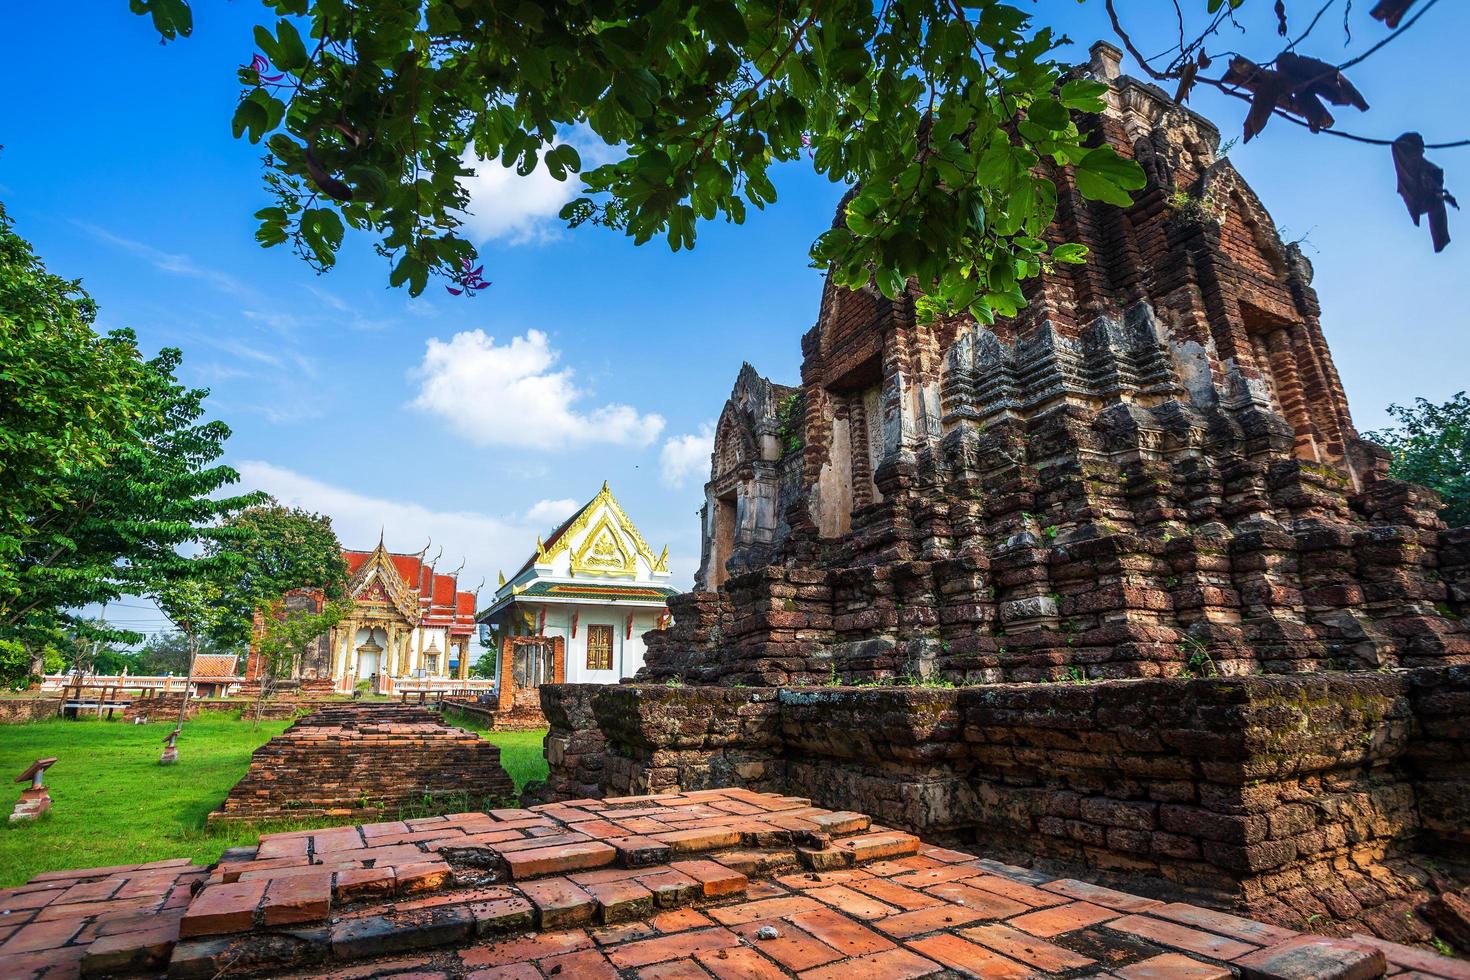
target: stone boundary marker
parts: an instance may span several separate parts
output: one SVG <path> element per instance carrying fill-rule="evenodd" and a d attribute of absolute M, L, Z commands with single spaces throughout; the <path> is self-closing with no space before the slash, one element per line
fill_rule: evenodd
<path fill-rule="evenodd" d="M 1080 977 L 1282 980 L 1358 980 L 1389 975 L 1470 980 L 1470 966 L 1412 948 L 1371 940 L 1309 936 L 1190 905 L 1163 903 L 1070 879 L 1056 880 L 955 850 L 926 846 L 917 837 L 872 824 L 866 815 L 815 808 L 804 798 L 725 789 L 642 797 L 591 800 L 263 836 L 256 847 L 232 849 L 210 869 L 177 861 L 43 874 L 24 886 L 0 892 L 0 977 L 92 976 L 196 977 L 243 976 L 369 978 L 739 978 Z"/>
<path fill-rule="evenodd" d="M 44 773 L 59 760 L 55 756 L 35 760 L 28 768 L 15 778 L 16 783 L 30 782 L 31 785 L 22 791 L 9 817 L 10 823 L 33 821 L 50 811 L 52 803 L 48 790 L 44 785 Z"/>

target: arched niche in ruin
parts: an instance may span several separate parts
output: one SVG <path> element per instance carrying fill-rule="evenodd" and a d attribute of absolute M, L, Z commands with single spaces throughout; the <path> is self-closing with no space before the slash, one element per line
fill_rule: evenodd
<path fill-rule="evenodd" d="M 794 389 L 771 383 L 745 364 L 717 423 L 702 517 L 703 533 L 701 564 L 695 587 L 714 590 L 729 577 L 730 571 L 765 562 L 781 531 L 778 502 L 780 479 L 780 462 L 784 448 L 781 436 L 782 401 L 794 395 Z"/>

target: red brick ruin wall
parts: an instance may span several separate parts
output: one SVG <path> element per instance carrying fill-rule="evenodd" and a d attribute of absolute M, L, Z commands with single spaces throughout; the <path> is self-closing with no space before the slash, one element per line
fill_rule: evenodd
<path fill-rule="evenodd" d="M 933 840 L 972 845 L 1036 866 L 1086 871 L 1091 878 L 1121 882 L 1153 878 L 1162 890 L 1252 909 L 1253 914 L 1296 925 L 1315 915 L 1319 930 L 1339 919 L 1405 939 L 1404 903 L 1424 898 L 1421 880 L 1395 869 L 1397 857 L 1418 852 L 1454 855 L 1470 843 L 1470 772 L 1462 762 L 1470 748 L 1470 667 L 1442 671 L 953 688 L 877 687 L 761 688 L 567 685 L 544 689 L 551 774 L 546 795 L 564 799 L 734 786 L 807 795 L 824 807 L 860 804 L 878 819 Z"/>
<path fill-rule="evenodd" d="M 446 725 L 435 710 L 414 706 L 392 705 L 346 705 L 321 709 L 305 717 L 255 751 L 247 774 L 233 787 L 221 807 L 208 816 L 211 823 L 235 821 L 257 823 L 327 816 L 375 819 L 467 810 L 477 805 L 497 806 L 515 797 L 515 785 L 500 764 L 499 748 L 468 731 Z"/>

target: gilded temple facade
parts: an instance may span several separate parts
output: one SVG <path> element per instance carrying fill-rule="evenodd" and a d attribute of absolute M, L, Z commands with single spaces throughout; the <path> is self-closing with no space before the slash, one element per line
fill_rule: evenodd
<path fill-rule="evenodd" d="M 507 641 L 524 637 L 544 638 L 548 649 L 558 645 L 565 663 L 548 669 L 565 682 L 612 683 L 633 675 L 644 665 L 643 633 L 661 626 L 667 616 L 666 598 L 675 594 L 667 567 L 667 546 L 656 556 L 605 483 L 599 493 L 542 540 L 538 538 L 534 551 L 510 580 L 503 577 L 492 602 L 479 616 L 485 642 L 501 655 Z M 518 678 L 516 686 L 539 683 L 534 679 Z"/>

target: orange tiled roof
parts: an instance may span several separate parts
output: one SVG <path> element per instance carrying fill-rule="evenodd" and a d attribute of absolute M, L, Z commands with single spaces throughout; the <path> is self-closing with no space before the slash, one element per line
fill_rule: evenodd
<path fill-rule="evenodd" d="M 191 665 L 189 674 L 191 679 L 226 679 L 235 677 L 238 657 L 234 655 L 216 654 L 200 654 L 195 657 Z"/>

